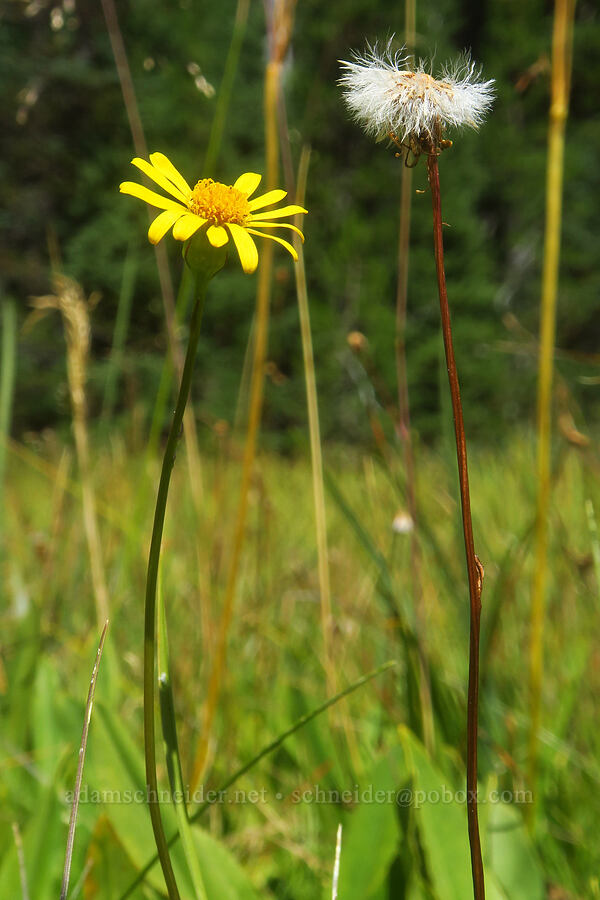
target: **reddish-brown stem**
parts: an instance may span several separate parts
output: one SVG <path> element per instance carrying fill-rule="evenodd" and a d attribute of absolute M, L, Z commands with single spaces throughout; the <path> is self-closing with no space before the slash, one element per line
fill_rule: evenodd
<path fill-rule="evenodd" d="M 466 554 L 470 600 L 470 642 L 467 715 L 467 796 L 468 826 L 474 894 L 475 900 L 484 900 L 485 896 L 483 867 L 479 832 L 477 798 L 477 741 L 478 719 L 479 645 L 483 569 L 475 553 L 474 548 L 468 476 L 467 452 L 459 384 L 453 347 L 450 314 L 445 281 L 440 190 L 437 152 L 429 152 L 427 159 L 428 175 L 432 199 L 434 243 L 443 337 L 452 403 L 455 431 L 460 488 L 464 541 Z"/>

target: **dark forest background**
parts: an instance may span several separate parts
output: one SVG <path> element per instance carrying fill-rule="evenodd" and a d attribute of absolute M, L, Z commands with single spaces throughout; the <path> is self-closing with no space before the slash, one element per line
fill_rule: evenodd
<path fill-rule="evenodd" d="M 98 290 L 102 297 L 93 314 L 93 359 L 89 389 L 90 412 L 99 415 L 126 259 L 136 276 L 116 415 L 152 409 L 167 343 L 153 252 L 146 239 L 147 217 L 142 205 L 118 194 L 119 181 L 138 177 L 129 164 L 134 152 L 101 6 L 89 0 L 2 2 L 0 29 L 0 155 L 1 291 L 18 302 L 21 325 L 29 312 L 29 297 L 51 290 L 50 249 L 59 254 L 63 271 L 79 281 L 87 295 Z M 417 3 L 418 53 L 441 63 L 467 47 L 498 88 L 493 112 L 481 131 L 461 133 L 441 161 L 447 272 L 468 434 L 493 441 L 513 423 L 530 422 L 535 401 L 536 347 L 543 242 L 552 4 L 538 0 L 439 0 Z M 327 441 L 369 440 L 365 404 L 392 405 L 395 392 L 394 334 L 400 163 L 384 144 L 374 145 L 347 116 L 337 84 L 340 60 L 370 42 L 403 32 L 403 5 L 359 0 L 300 0 L 285 75 L 285 92 L 295 165 L 304 142 L 313 148 L 308 184 L 305 250 L 323 434 Z M 235 3 L 137 1 L 117 5 L 149 148 L 166 153 L 191 182 L 200 177 L 232 29 Z M 557 331 L 558 377 L 571 407 L 591 424 L 598 414 L 600 268 L 598 264 L 600 13 L 596 3 L 582 0 L 577 5 L 570 117 L 567 128 L 562 257 Z M 207 307 L 194 393 L 198 421 L 233 420 L 257 287 L 232 258 L 228 276 L 215 280 Z M 442 365 L 428 193 L 414 196 L 409 284 L 408 361 L 413 421 L 422 439 L 431 441 L 438 432 Z M 293 275 L 288 257 L 281 253 L 276 268 L 264 424 L 269 441 L 287 451 L 306 440 L 304 380 Z M 70 422 L 62 326 L 56 315 L 20 332 L 13 428 L 17 434 Z M 264 10 L 256 0 L 252 4 L 215 177 L 230 184 L 242 171 L 264 171 L 262 96 L 265 54 Z M 351 330 L 363 331 L 369 345 L 360 360 L 351 352 L 346 339 Z M 181 276 L 180 247 L 167 238 L 174 282 Z M 414 188 L 426 189 L 425 166 L 415 170 Z"/>

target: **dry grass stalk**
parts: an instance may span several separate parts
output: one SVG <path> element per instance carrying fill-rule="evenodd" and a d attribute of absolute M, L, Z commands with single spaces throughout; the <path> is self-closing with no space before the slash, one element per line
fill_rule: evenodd
<path fill-rule="evenodd" d="M 103 627 L 92 672 L 85 710 L 81 741 L 79 750 L 77 771 L 69 824 L 62 884 L 61 887 L 60 900 L 66 900 L 68 891 L 79 803 L 80 798 L 84 764 L 97 679 L 109 622 L 106 620 Z"/>
<path fill-rule="evenodd" d="M 52 309 L 59 310 L 63 319 L 67 348 L 67 371 L 77 457 L 81 480 L 84 526 L 89 554 L 97 620 L 99 627 L 107 620 L 109 611 L 109 601 L 99 532 L 88 435 L 85 391 L 87 367 L 90 345 L 90 310 L 98 303 L 99 295 L 93 293 L 87 301 L 81 288 L 74 280 L 57 273 L 52 280 L 55 294 L 32 298 L 33 307 L 39 312 Z"/>
<path fill-rule="evenodd" d="M 226 659 L 228 635 L 231 623 L 244 541 L 248 507 L 248 500 L 256 454 L 257 439 L 262 415 L 273 263 L 273 246 L 269 241 L 262 254 L 259 267 L 254 337 L 253 363 L 251 379 L 248 423 L 244 450 L 239 502 L 236 517 L 224 599 L 218 630 L 217 643 L 210 675 L 201 736 L 197 748 L 191 780 L 192 789 L 198 784 L 207 766 L 213 725 L 221 689 Z M 277 116 L 281 69 L 288 49 L 293 27 L 295 0 L 271 0 L 266 4 L 268 55 L 265 71 L 264 108 L 265 120 L 266 167 L 265 184 L 267 191 L 274 189 L 277 183 L 279 163 Z"/>
<path fill-rule="evenodd" d="M 535 571 L 532 594 L 529 668 L 530 680 L 529 785 L 535 798 L 538 766 L 538 734 L 541 722 L 541 707 L 544 667 L 543 654 L 544 626 L 547 584 L 548 522 L 551 481 L 551 414 L 557 294 L 559 270 L 565 135 L 570 85 L 575 0 L 556 0 L 554 21 L 551 75 L 551 103 L 549 119 L 547 176 L 546 181 L 546 218 L 542 280 L 540 349 L 538 375 L 537 424 L 537 487 Z M 531 804 L 527 810 L 531 827 L 535 814 L 535 804 Z"/>
<path fill-rule="evenodd" d="M 119 25 L 116 7 L 113 0 L 101 0 L 107 28 L 135 150 L 138 157 L 148 158 L 148 150 L 122 34 Z M 163 244 L 159 243 L 154 248 L 165 316 L 169 349 L 178 383 L 181 381 L 183 366 L 183 352 L 177 332 L 177 325 L 174 294 L 166 250 Z M 199 515 L 203 500 L 203 491 L 202 468 L 192 405 L 185 410 L 183 424 L 190 489 L 195 511 Z"/>

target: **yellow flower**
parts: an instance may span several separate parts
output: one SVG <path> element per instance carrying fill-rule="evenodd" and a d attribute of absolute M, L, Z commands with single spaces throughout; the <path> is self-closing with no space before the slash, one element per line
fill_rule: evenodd
<path fill-rule="evenodd" d="M 296 232 L 304 240 L 302 232 L 293 224 L 274 222 L 270 220 L 307 212 L 301 206 L 291 205 L 270 211 L 256 212 L 281 201 L 288 192 L 281 190 L 273 190 L 253 199 L 249 199 L 256 190 L 261 180 L 260 174 L 246 173 L 240 176 L 232 187 L 203 178 L 192 188 L 164 154 L 152 153 L 149 161 L 134 157 L 132 163 L 171 196 L 165 197 L 135 182 L 125 182 L 120 185 L 120 191 L 145 201 L 151 205 L 163 210 L 150 225 L 148 237 L 152 244 L 158 243 L 172 227 L 175 240 L 186 241 L 203 226 L 207 226 L 206 235 L 211 245 L 216 248 L 225 246 L 232 237 L 245 273 L 254 273 L 258 263 L 258 251 L 252 235 L 268 237 L 285 247 L 296 261 L 298 257 L 292 245 L 278 236 L 261 231 L 265 228 L 284 228 Z"/>

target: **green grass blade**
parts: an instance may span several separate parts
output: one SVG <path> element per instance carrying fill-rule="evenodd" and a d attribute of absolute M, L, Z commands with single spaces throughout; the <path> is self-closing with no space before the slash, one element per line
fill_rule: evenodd
<path fill-rule="evenodd" d="M 213 177 L 220 148 L 235 77 L 245 34 L 250 0 L 238 0 L 232 37 L 227 57 L 222 81 L 218 96 L 203 168 L 204 177 Z"/>
<path fill-rule="evenodd" d="M 392 579 L 387 562 L 383 554 L 377 548 L 366 530 L 341 493 L 330 473 L 324 472 L 324 478 L 326 485 L 338 507 L 352 528 L 358 541 L 377 569 L 378 575 L 376 589 L 388 608 L 389 615 L 397 619 L 402 632 L 404 636 L 412 635 L 412 625 L 409 625 L 409 610 L 399 605 Z"/>
<path fill-rule="evenodd" d="M 68 890 L 75 833 L 83 773 L 84 762 L 98 673 L 108 626 L 108 619 L 104 625 L 101 635 L 95 662 L 92 673 L 85 709 L 84 720 L 73 799 L 70 817 L 64 865 L 63 878 L 61 887 L 60 900 L 66 900 Z"/>
<path fill-rule="evenodd" d="M 388 613 L 396 622 L 406 665 L 406 693 L 405 698 L 409 723 L 415 732 L 422 737 L 425 726 L 421 687 L 422 669 L 419 658 L 420 651 L 416 634 L 414 609 L 407 603 L 399 603 L 398 596 L 386 558 L 376 546 L 357 516 L 348 504 L 330 474 L 325 472 L 325 482 L 337 505 L 353 529 L 360 544 L 375 565 L 378 575 L 375 585 L 375 589 L 387 607 Z"/>
<path fill-rule="evenodd" d="M 188 815 L 177 735 L 174 702 L 170 672 L 170 661 L 166 615 L 161 584 L 158 593 L 158 665 L 159 701 L 168 775 L 172 801 L 175 808 L 180 836 L 196 900 L 208 900 L 195 848 Z"/>
<path fill-rule="evenodd" d="M 290 737 L 315 718 L 341 700 L 379 675 L 389 670 L 398 664 L 393 660 L 385 663 L 373 671 L 361 677 L 311 712 L 298 719 L 292 726 L 264 748 L 246 764 L 240 768 L 215 791 L 214 796 L 219 797 L 263 759 L 276 750 Z M 119 900 L 127 900 L 142 881 L 158 860 L 158 855 L 154 855 L 146 864 L 139 873 L 136 879 L 120 897 Z M 198 808 L 189 820 L 195 823 L 212 803 L 207 801 Z M 169 847 L 178 840 L 180 834 L 176 833 L 170 837 L 167 843 Z"/>
<path fill-rule="evenodd" d="M 593 560 L 596 579 L 596 587 L 597 593 L 600 597 L 600 545 L 597 522 L 594 507 L 591 499 L 587 499 L 585 504 L 586 508 L 586 513 L 592 551 Z"/>
<path fill-rule="evenodd" d="M 12 822 L 12 827 L 18 862 L 21 890 L 21 900 L 30 900 L 30 896 L 26 869 L 25 864 L 25 859 L 21 834 L 19 827 L 17 822 Z"/>
<path fill-rule="evenodd" d="M 3 496 L 7 443 L 10 431 L 16 362 L 17 322 L 15 301 L 11 298 L 6 298 L 2 303 L 2 350 L 0 374 L 0 538 L 3 530 L 2 524 L 4 505 Z"/>

